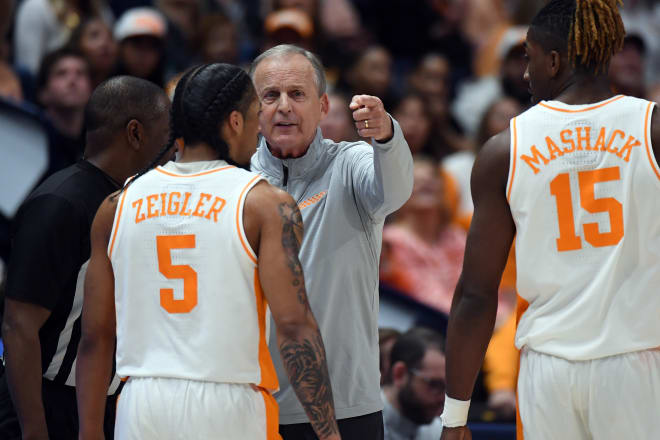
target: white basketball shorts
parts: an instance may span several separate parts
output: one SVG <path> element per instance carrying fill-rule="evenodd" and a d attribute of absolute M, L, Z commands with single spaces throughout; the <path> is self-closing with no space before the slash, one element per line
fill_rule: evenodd
<path fill-rule="evenodd" d="M 523 348 L 518 383 L 519 408 L 525 440 L 583 440 L 660 439 L 660 349 L 634 352 L 587 361 L 571 361 Z"/>
<path fill-rule="evenodd" d="M 252 440 L 281 440 L 278 431 L 278 408 L 274 398 L 265 390 L 246 384 L 235 384 L 206 382 L 168 378 L 149 378 L 131 377 L 124 386 L 118 402 L 115 430 L 115 440 L 180 440 L 201 439 Z"/>

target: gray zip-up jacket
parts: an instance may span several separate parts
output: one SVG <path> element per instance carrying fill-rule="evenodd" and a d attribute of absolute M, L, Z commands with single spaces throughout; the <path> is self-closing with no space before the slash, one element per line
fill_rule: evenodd
<path fill-rule="evenodd" d="M 383 225 L 386 216 L 399 208 L 411 195 L 413 183 L 413 170 L 411 153 L 397 122 L 393 120 L 394 137 L 386 143 L 338 142 L 323 138 L 319 128 L 305 156 L 293 159 L 278 159 L 271 154 L 263 137 L 251 162 L 252 171 L 260 173 L 272 184 L 287 191 L 297 202 L 301 210 L 305 229 L 300 252 L 310 305 L 319 325 L 325 346 L 337 417 L 341 419 L 370 414 L 383 409 L 379 386 L 378 313 L 379 309 L 378 278 Z M 281 424 L 306 423 L 308 419 L 289 382 L 281 361 L 274 331 L 270 332 L 270 350 L 278 375 L 281 391 L 275 395 L 279 405 Z"/>

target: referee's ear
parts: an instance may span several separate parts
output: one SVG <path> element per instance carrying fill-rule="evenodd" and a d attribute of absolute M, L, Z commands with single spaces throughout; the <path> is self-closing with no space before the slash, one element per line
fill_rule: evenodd
<path fill-rule="evenodd" d="M 140 150 L 142 145 L 144 141 L 144 128 L 141 122 L 136 119 L 131 119 L 127 124 L 125 129 L 126 137 L 127 142 L 130 147 L 135 150 Z"/>

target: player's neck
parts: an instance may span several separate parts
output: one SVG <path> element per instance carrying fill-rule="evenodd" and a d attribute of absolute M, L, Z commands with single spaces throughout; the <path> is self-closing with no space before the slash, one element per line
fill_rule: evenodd
<path fill-rule="evenodd" d="M 557 91 L 553 100 L 559 101 L 569 105 L 591 104 L 603 101 L 613 96 L 607 76 L 603 75 L 596 76 L 575 74 L 569 77 L 559 86 Z"/>
<path fill-rule="evenodd" d="M 182 153 L 177 162 L 184 163 L 189 162 L 210 161 L 214 160 L 218 160 L 218 153 L 213 147 L 203 142 L 202 142 L 191 145 L 184 146 Z"/>

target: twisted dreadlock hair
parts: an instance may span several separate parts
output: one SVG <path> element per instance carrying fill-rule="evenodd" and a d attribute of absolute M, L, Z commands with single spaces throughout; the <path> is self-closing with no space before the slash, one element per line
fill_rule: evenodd
<path fill-rule="evenodd" d="M 251 79 L 247 73 L 237 66 L 221 63 L 213 63 L 192 68 L 183 75 L 177 84 L 171 106 L 170 131 L 168 142 L 150 163 L 125 185 L 122 191 L 129 185 L 157 165 L 173 147 L 177 139 L 182 138 L 185 145 L 190 146 L 203 142 L 212 147 L 217 153 L 217 158 L 235 164 L 229 155 L 229 147 L 220 135 L 220 125 L 235 109 L 245 116 L 256 95 Z"/>
<path fill-rule="evenodd" d="M 551 0 L 536 16 L 533 20 L 530 28 L 536 40 L 547 50 L 556 50 L 562 53 L 567 53 L 569 61 L 575 69 L 597 74 L 606 72 L 612 56 L 622 48 L 625 31 L 618 7 L 623 4 L 623 0 Z"/>

